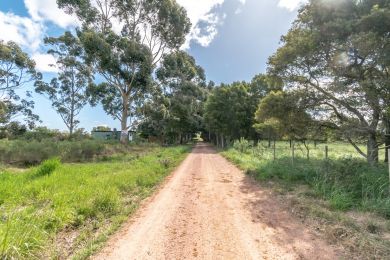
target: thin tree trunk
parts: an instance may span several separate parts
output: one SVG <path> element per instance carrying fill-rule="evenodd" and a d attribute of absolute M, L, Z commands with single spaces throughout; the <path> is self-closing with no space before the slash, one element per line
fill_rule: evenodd
<path fill-rule="evenodd" d="M 375 165 L 377 162 L 378 164 L 378 157 L 379 153 L 378 152 L 377 142 L 377 138 L 375 133 L 370 133 L 368 137 L 367 146 L 367 160 L 370 165 Z"/>
<path fill-rule="evenodd" d="M 121 123 L 121 131 L 120 142 L 123 144 L 127 144 L 128 142 L 128 128 L 127 124 L 128 116 L 128 110 L 129 106 L 128 104 L 128 100 L 126 96 L 124 96 L 122 97 L 123 101 L 123 105 Z"/>

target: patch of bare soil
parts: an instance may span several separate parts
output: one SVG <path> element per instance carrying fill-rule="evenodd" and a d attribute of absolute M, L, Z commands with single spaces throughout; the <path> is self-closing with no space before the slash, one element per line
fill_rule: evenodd
<path fill-rule="evenodd" d="M 218 154 L 210 146 L 199 143 L 193 151 L 173 174 L 162 189 L 146 204 L 139 211 L 122 229 L 108 241 L 107 246 L 93 259 L 337 259 L 343 257 L 342 252 L 321 238 L 317 232 L 306 226 L 295 216 L 290 212 L 288 207 L 275 198 L 273 192 L 260 187 L 251 177 L 245 175 L 240 170 Z"/>

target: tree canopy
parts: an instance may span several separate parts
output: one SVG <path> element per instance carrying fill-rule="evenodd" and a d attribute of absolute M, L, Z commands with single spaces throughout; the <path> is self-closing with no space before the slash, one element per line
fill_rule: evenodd
<path fill-rule="evenodd" d="M 84 51 L 78 38 L 74 36 L 69 32 L 65 32 L 65 34 L 57 38 L 50 37 L 45 39 L 45 43 L 53 47 L 48 52 L 56 57 L 57 60 L 56 65 L 60 72 L 59 71 L 58 77 L 53 78 L 49 84 L 45 83 L 41 81 L 36 83 L 36 92 L 46 95 L 51 101 L 53 107 L 61 117 L 63 121 L 68 129 L 71 137 L 79 122 L 78 117 L 81 110 L 88 102 L 88 98 L 86 94 L 86 89 L 91 80 L 92 74 L 91 69 L 83 62 Z"/>
<path fill-rule="evenodd" d="M 30 127 L 34 127 L 35 122 L 39 120 L 38 116 L 33 113 L 34 103 L 31 99 L 31 93 L 28 89 L 23 96 L 20 95 L 28 83 L 32 83 L 41 78 L 41 74 L 36 72 L 35 67 L 35 62 L 24 52 L 21 49 L 16 43 L 12 42 L 6 43 L 0 40 L 0 126 L 8 123 L 19 118 L 23 118 L 27 122 Z"/>
<path fill-rule="evenodd" d="M 141 126 L 142 131 L 144 136 L 154 136 L 169 142 L 176 139 L 183 143 L 183 138 L 191 136 L 202 129 L 203 125 L 203 104 L 206 98 L 207 92 L 204 71 L 200 66 L 196 64 L 195 59 L 183 51 L 177 51 L 163 56 L 160 68 L 156 72 L 156 77 L 159 84 L 153 95 L 151 100 L 147 102 L 143 109 L 145 120 Z"/>
<path fill-rule="evenodd" d="M 82 23 L 82 28 L 79 32 L 79 36 L 86 50 L 88 63 L 94 66 L 97 72 L 104 77 L 105 83 L 92 85 L 89 92 L 95 101 L 101 101 L 105 110 L 108 114 L 121 121 L 122 142 L 127 142 L 127 132 L 131 126 L 128 121 L 131 120 L 138 100 L 142 100 L 145 90 L 150 87 L 151 75 L 154 67 L 164 54 L 180 47 L 185 42 L 185 37 L 190 29 L 190 23 L 185 10 L 174 1 L 170 0 L 157 1 L 127 0 L 57 0 L 58 5 L 70 13 L 76 14 Z"/>
<path fill-rule="evenodd" d="M 282 37 L 283 46 L 269 59 L 269 72 L 282 78 L 289 89 L 305 91 L 308 101 L 312 105 L 311 111 L 319 119 L 331 125 L 342 132 L 344 136 L 371 163 L 378 161 L 378 147 L 379 143 L 377 139 L 379 122 L 383 119 L 385 108 L 388 104 L 389 62 L 389 56 L 390 50 L 388 29 L 390 18 L 389 1 L 356 1 L 352 0 L 336 1 L 311 0 L 308 4 L 301 9 L 298 17 L 288 34 Z M 354 138 L 364 138 L 367 142 L 367 152 L 363 152 L 354 142 Z"/>

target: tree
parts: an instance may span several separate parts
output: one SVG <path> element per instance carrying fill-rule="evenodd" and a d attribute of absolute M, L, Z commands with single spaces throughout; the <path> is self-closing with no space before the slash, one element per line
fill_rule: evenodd
<path fill-rule="evenodd" d="M 38 116 L 34 114 L 32 110 L 34 107 L 34 102 L 30 100 L 31 96 L 31 91 L 25 91 L 25 98 L 22 97 L 16 92 L 26 86 L 28 83 L 32 83 L 41 78 L 41 74 L 36 72 L 35 67 L 35 62 L 31 59 L 21 49 L 16 43 L 12 42 L 5 43 L 0 40 L 0 126 L 8 123 L 18 118 L 23 117 L 29 126 L 33 127 L 35 122 L 39 120 Z"/>
<path fill-rule="evenodd" d="M 96 126 L 98 127 L 93 127 L 93 131 L 111 131 L 111 128 L 107 126 Z"/>
<path fill-rule="evenodd" d="M 389 104 L 387 97 L 389 78 L 389 63 L 388 54 L 390 49 L 388 28 L 390 24 L 389 1 L 375 1 L 369 0 L 357 1 L 353 0 L 337 1 L 312 0 L 301 10 L 297 19 L 287 35 L 282 37 L 283 44 L 269 60 L 269 70 L 271 74 L 281 77 L 289 89 L 301 90 L 305 92 L 311 113 L 324 123 L 342 132 L 345 137 L 369 163 L 373 164 L 378 161 L 378 126 L 383 117 L 384 106 Z M 355 143 L 354 138 L 365 138 L 367 145 L 367 153 L 363 152 Z"/>
<path fill-rule="evenodd" d="M 67 127 L 69 131 L 70 137 L 72 137 L 74 131 L 79 123 L 77 117 L 82 109 L 88 102 L 88 97 L 86 94 L 86 90 L 87 86 L 91 80 L 91 71 L 89 67 L 85 65 L 82 59 L 84 52 L 82 47 L 78 38 L 74 36 L 70 32 L 66 32 L 63 36 L 56 38 L 46 38 L 45 43 L 54 47 L 47 52 L 56 57 L 56 64 L 60 72 L 59 71 L 58 77 L 52 79 L 49 85 L 41 81 L 36 83 L 36 92 L 48 96 L 52 103 L 53 107 L 60 116 Z"/>
<path fill-rule="evenodd" d="M 97 84 L 95 89 L 91 89 L 90 93 L 96 96 L 95 101 L 101 101 L 106 112 L 121 121 L 121 127 L 122 131 L 121 142 L 127 142 L 128 120 L 133 116 L 131 110 L 139 99 L 143 100 L 143 95 L 150 82 L 150 78 L 153 67 L 161 58 L 163 54 L 179 47 L 184 43 L 186 35 L 189 31 L 191 26 L 185 10 L 172 0 L 153 1 L 133 0 L 56 0 L 60 7 L 71 13 L 75 13 L 83 23 L 83 30 L 79 33 L 88 55 L 88 61 L 95 66 L 97 72 L 103 77 L 106 82 L 102 84 Z"/>
<path fill-rule="evenodd" d="M 151 101 L 147 103 L 143 110 L 145 119 L 141 126 L 145 135 L 146 131 L 150 135 L 165 139 L 178 140 L 181 144 L 185 138 L 189 138 L 202 129 L 203 125 L 203 104 L 206 98 L 207 92 L 205 80 L 204 70 L 196 64 L 195 59 L 183 51 L 177 51 L 170 54 L 164 55 L 160 68 L 156 72 L 156 77 L 159 82 L 159 89 L 156 90 Z"/>
<path fill-rule="evenodd" d="M 91 31 L 85 32 L 80 36 L 87 54 L 89 56 L 87 60 L 89 64 L 93 64 L 99 73 L 107 81 L 100 84 L 91 84 L 88 90 L 88 94 L 91 98 L 92 105 L 96 105 L 99 101 L 102 104 L 105 111 L 114 118 L 120 120 L 122 133 L 121 138 L 122 143 L 128 142 L 127 133 L 130 127 L 128 120 L 134 116 L 134 106 L 139 100 L 143 100 L 143 97 L 151 85 L 152 61 L 152 55 L 146 46 L 119 36 L 113 33 L 105 36 Z"/>
<path fill-rule="evenodd" d="M 250 83 L 242 82 L 236 82 L 230 85 L 223 84 L 213 89 L 210 94 L 205 105 L 205 120 L 208 130 L 211 131 L 216 138 L 217 144 L 224 145 L 225 141 L 238 140 L 244 138 L 255 140 L 257 143 L 259 136 L 253 127 L 255 123 L 254 119 L 254 115 L 261 99 L 274 89 L 277 90 L 282 88 L 281 81 L 276 77 L 272 78 L 267 75 L 259 74 L 254 77 Z"/>
<path fill-rule="evenodd" d="M 317 124 L 306 111 L 306 102 L 297 92 L 289 93 L 280 91 L 276 92 L 272 92 L 261 100 L 255 115 L 256 123 L 254 126 L 260 133 L 265 132 L 273 137 L 274 141 L 278 137 L 286 138 L 292 140 L 301 141 L 307 149 L 308 155 L 309 153 L 308 147 L 306 145 L 306 141 L 314 131 Z"/>
<path fill-rule="evenodd" d="M 253 123 L 253 117 L 255 110 L 251 101 L 250 100 L 251 95 L 249 91 L 250 89 L 250 85 L 244 82 L 237 82 L 230 85 L 222 85 L 214 89 L 209 96 L 205 105 L 205 121 L 209 130 L 215 134 L 217 145 L 224 147 L 225 143 L 233 140 L 237 140 L 243 137 L 247 138 L 250 137 L 252 131 L 254 131 L 252 127 Z"/>

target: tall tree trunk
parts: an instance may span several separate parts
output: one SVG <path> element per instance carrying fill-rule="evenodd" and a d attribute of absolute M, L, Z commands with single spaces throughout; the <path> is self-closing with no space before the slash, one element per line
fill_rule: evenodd
<path fill-rule="evenodd" d="M 368 137 L 367 146 L 367 160 L 370 165 L 375 165 L 377 162 L 378 164 L 378 158 L 379 152 L 378 154 L 377 138 L 375 133 L 370 133 Z"/>
<path fill-rule="evenodd" d="M 120 142 L 123 144 L 127 144 L 128 142 L 128 128 L 127 123 L 129 111 L 128 111 L 129 109 L 128 98 L 125 96 L 122 97 L 123 101 L 123 105 L 121 123 L 121 131 Z"/>

